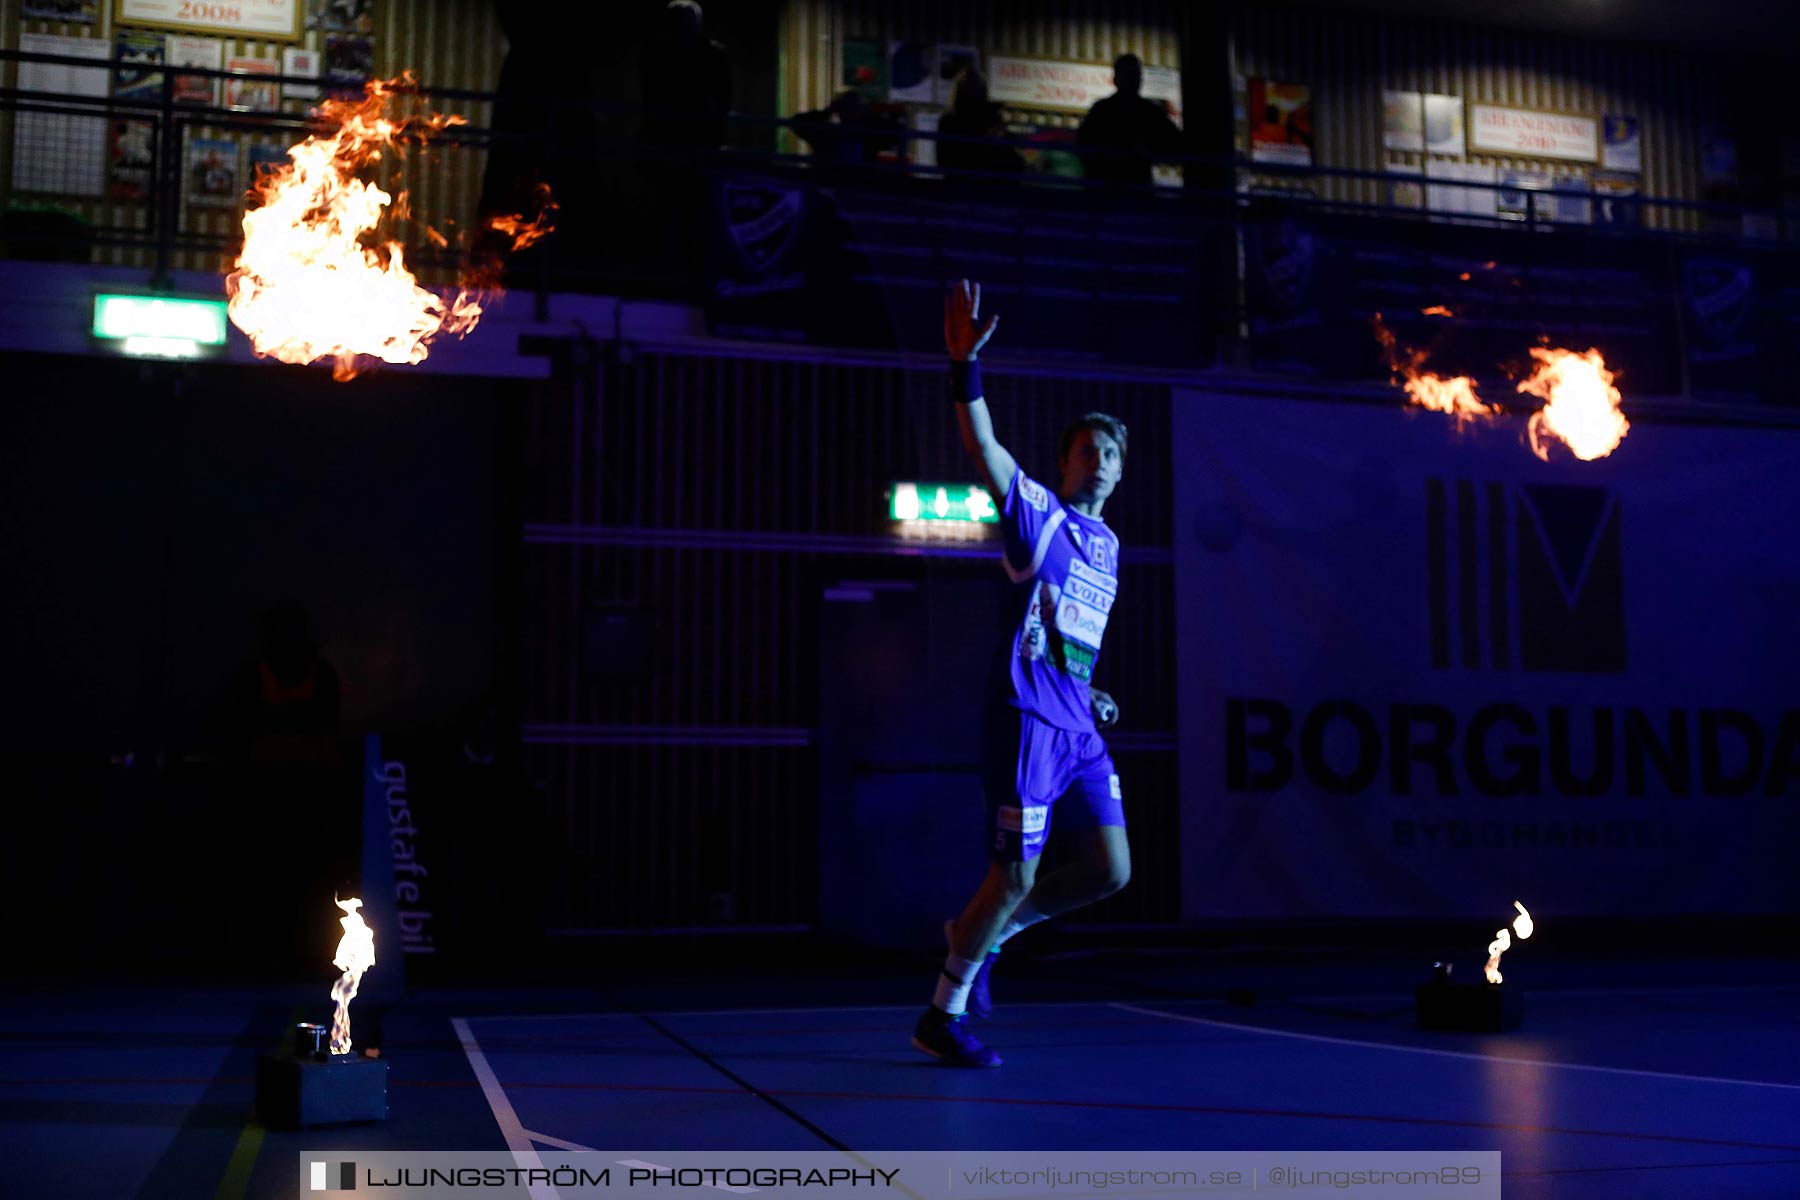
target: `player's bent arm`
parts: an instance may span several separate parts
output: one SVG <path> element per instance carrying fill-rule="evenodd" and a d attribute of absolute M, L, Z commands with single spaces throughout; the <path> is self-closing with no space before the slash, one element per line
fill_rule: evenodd
<path fill-rule="evenodd" d="M 1013 455 L 995 438 L 990 414 L 984 399 L 978 397 L 967 403 L 960 402 L 955 405 L 965 450 L 984 474 L 983 481 L 997 505 L 1002 505 L 1017 468 Z"/>

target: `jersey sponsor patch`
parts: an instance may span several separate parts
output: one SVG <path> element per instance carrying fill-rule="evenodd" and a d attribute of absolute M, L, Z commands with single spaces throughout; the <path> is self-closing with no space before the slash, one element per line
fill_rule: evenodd
<path fill-rule="evenodd" d="M 1118 585 L 1116 576 L 1100 570 L 1079 559 L 1070 558 L 1068 574 L 1070 581 L 1079 581 L 1093 588 L 1111 595 L 1116 593 Z"/>
<path fill-rule="evenodd" d="M 1076 559 L 1070 559 L 1068 573 L 1057 603 L 1055 622 L 1056 629 L 1063 637 L 1095 651 L 1099 650 L 1117 590 L 1117 580 Z"/>
<path fill-rule="evenodd" d="M 1109 538 L 1096 536 L 1086 546 L 1087 553 L 1094 567 L 1109 575 L 1117 575 L 1117 565 L 1114 544 Z"/>
<path fill-rule="evenodd" d="M 1058 661 L 1063 671 L 1074 678 L 1084 682 L 1091 682 L 1094 663 L 1097 657 L 1096 652 L 1070 639 L 1062 639 L 1058 646 Z"/>
<path fill-rule="evenodd" d="M 1056 627 L 1065 639 L 1082 644 L 1094 650 L 1098 650 L 1108 621 L 1108 613 L 1092 605 L 1073 599 L 1066 590 L 1057 608 Z"/>
<path fill-rule="evenodd" d="M 1111 798 L 1116 799 L 1122 799 L 1122 791 L 1120 777 L 1117 773 L 1109 774 L 1108 783 Z"/>
<path fill-rule="evenodd" d="M 1029 477 L 1021 474 L 1019 481 L 1019 494 L 1026 502 L 1039 511 L 1046 511 L 1048 507 L 1048 494 L 1045 488 Z"/>
<path fill-rule="evenodd" d="M 1071 572 L 1062 590 L 1061 595 L 1109 615 L 1116 593 L 1096 586 L 1091 582 Z"/>
<path fill-rule="evenodd" d="M 1049 584 L 1040 584 L 1040 591 L 1032 596 L 1022 623 L 1018 643 L 1019 658 L 1027 662 L 1035 662 L 1043 657 L 1047 649 L 1047 635 L 1040 611 L 1040 596 L 1048 596 Z"/>
<path fill-rule="evenodd" d="M 998 806 L 996 814 L 996 827 L 1002 831 L 1029 834 L 1041 833 L 1046 829 L 1048 806 Z"/>

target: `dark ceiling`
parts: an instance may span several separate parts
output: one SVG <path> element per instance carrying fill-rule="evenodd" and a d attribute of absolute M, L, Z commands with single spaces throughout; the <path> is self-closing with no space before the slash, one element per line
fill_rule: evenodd
<path fill-rule="evenodd" d="M 1481 3 L 1458 3 L 1453 0 L 1310 0 L 1320 7 L 1387 13 L 1501 27 L 1701 48 L 1709 52 L 1739 53 L 1749 57 L 1800 59 L 1800 0 L 1731 0 L 1727 4 L 1700 0 L 1491 0 Z"/>

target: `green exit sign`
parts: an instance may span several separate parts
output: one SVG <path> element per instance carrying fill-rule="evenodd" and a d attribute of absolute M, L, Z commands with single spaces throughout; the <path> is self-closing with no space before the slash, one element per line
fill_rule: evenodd
<path fill-rule="evenodd" d="M 92 333 L 96 339 L 118 342 L 125 353 L 152 357 L 199 358 L 205 348 L 222 347 L 226 341 L 226 305 L 224 301 L 186 297 L 133 294 L 99 294 L 95 296 Z"/>
<path fill-rule="evenodd" d="M 903 482 L 894 484 L 889 494 L 889 515 L 892 520 L 973 523 L 999 523 L 999 514 L 991 497 L 985 489 L 968 483 Z"/>

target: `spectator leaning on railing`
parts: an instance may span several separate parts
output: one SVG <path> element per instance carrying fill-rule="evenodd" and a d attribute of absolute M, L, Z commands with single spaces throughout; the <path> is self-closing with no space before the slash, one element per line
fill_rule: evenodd
<path fill-rule="evenodd" d="M 904 130 L 893 113 L 875 108 L 856 90 L 841 91 L 824 109 L 797 113 L 792 118 L 793 131 L 811 146 L 814 155 L 822 164 L 851 165 L 876 162 L 884 151 L 899 151 L 904 143 Z"/>

